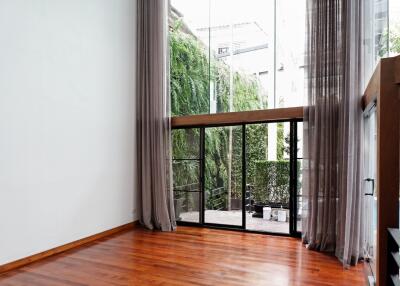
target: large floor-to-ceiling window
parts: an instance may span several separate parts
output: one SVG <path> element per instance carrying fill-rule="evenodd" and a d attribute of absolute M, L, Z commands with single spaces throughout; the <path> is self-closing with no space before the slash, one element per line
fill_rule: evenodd
<path fill-rule="evenodd" d="M 299 106 L 303 106 L 304 82 L 305 17 L 306 12 L 305 1 L 273 0 L 210 0 L 206 1 L 192 0 L 171 0 L 171 10 L 169 20 L 171 47 L 171 90 L 172 112 L 174 116 L 197 114 L 254 110 Z"/>
<path fill-rule="evenodd" d="M 244 1 L 216 0 L 203 1 L 193 0 L 171 0 L 171 9 L 169 18 L 170 44 L 171 113 L 174 117 L 275 109 L 298 107 L 304 106 L 304 62 L 306 1 L 270 0 L 248 0 Z M 296 233 L 301 230 L 301 161 L 302 135 L 299 118 L 274 118 L 267 120 L 260 117 L 260 121 L 249 124 L 239 123 L 194 125 L 173 129 L 173 154 L 175 206 L 177 221 L 279 233 Z M 244 116 L 238 113 L 237 117 Z"/>

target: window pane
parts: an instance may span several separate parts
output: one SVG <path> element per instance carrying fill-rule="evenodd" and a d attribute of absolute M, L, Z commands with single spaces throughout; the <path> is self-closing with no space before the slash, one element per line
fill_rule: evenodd
<path fill-rule="evenodd" d="M 200 165 L 199 161 L 193 160 L 173 160 L 173 179 L 174 201 L 176 219 L 180 221 L 199 222 L 200 204 L 200 184 L 199 180 L 200 170 Z"/>
<path fill-rule="evenodd" d="M 375 69 L 376 65 L 380 58 L 388 56 L 388 0 L 365 0 L 363 7 L 364 20 L 363 25 L 363 60 L 364 64 L 363 77 L 363 86 L 366 87 L 372 74 Z M 397 1 L 389 1 L 392 2 L 399 2 Z"/>
<path fill-rule="evenodd" d="M 290 151 L 289 146 L 290 126 L 288 122 L 283 123 L 253 124 L 246 125 L 246 180 L 247 184 L 246 189 L 246 228 L 252 230 L 283 233 L 289 233 L 289 213 L 290 181 Z"/>
<path fill-rule="evenodd" d="M 302 189 L 303 167 L 303 122 L 298 122 L 297 125 L 297 180 L 297 187 L 296 185 L 297 193 L 297 231 L 301 232 L 302 230 L 303 207 L 303 199 L 302 195 L 303 195 Z"/>
<path fill-rule="evenodd" d="M 170 82 L 171 112 L 173 116 L 179 115 L 200 114 L 209 113 L 210 104 L 209 89 L 209 55 L 208 40 L 202 41 L 198 36 L 198 29 L 209 26 L 209 12 L 208 1 L 188 0 L 172 0 L 169 20 L 170 62 Z"/>
<path fill-rule="evenodd" d="M 276 69 L 276 107 L 286 107 L 303 106 L 305 86 L 304 80 L 305 76 L 304 71 L 306 20 L 305 14 L 306 8 L 306 1 L 277 0 L 276 26 L 276 60 L 277 64 Z"/>
<path fill-rule="evenodd" d="M 218 127 L 206 129 L 205 156 L 205 223 L 209 223 L 242 226 L 242 126 L 236 126 L 234 127 Z"/>
<path fill-rule="evenodd" d="M 302 220 L 303 208 L 302 185 L 302 181 L 303 175 L 302 177 L 303 167 L 303 161 L 304 160 L 301 159 L 297 160 L 297 231 L 301 232 L 302 230 Z"/>
<path fill-rule="evenodd" d="M 390 1 L 389 2 L 389 42 L 390 56 L 394 56 L 400 54 L 400 1 L 392 0 Z"/>
<path fill-rule="evenodd" d="M 179 221 L 195 222 L 200 223 L 200 149 L 200 130 L 197 128 L 191 128 L 189 129 L 178 129 L 172 130 L 173 162 L 173 179 L 174 203 L 176 218 Z"/>
<path fill-rule="evenodd" d="M 286 0 L 275 1 L 271 0 L 219 0 L 215 1 L 173 0 L 170 18 L 171 92 L 172 114 L 177 115 L 241 111 L 267 109 L 302 105 L 304 90 L 304 70 L 305 6 L 305 0 L 292 1 Z"/>
<path fill-rule="evenodd" d="M 191 128 L 189 129 L 176 129 L 172 130 L 172 136 L 173 158 L 176 159 L 200 159 L 200 130 L 197 128 Z"/>
<path fill-rule="evenodd" d="M 210 28 L 204 31 L 202 39 L 210 38 L 211 57 L 211 70 L 212 92 L 216 97 L 215 106 L 210 109 L 218 112 L 256 110 L 267 108 L 267 96 L 273 94 L 273 51 L 272 46 L 274 2 L 270 0 L 251 0 L 241 1 L 219 0 L 211 2 L 210 13 Z"/>
<path fill-rule="evenodd" d="M 176 220 L 178 221 L 198 223 L 200 222 L 200 193 L 198 192 L 174 191 L 174 203 Z"/>
<path fill-rule="evenodd" d="M 297 125 L 297 158 L 303 158 L 303 143 L 304 145 L 303 136 L 303 122 L 298 122 Z"/>

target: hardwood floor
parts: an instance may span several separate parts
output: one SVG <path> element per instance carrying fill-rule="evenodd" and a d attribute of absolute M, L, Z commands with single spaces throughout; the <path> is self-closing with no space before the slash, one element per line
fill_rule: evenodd
<path fill-rule="evenodd" d="M 305 249 L 298 239 L 257 234 L 189 227 L 179 227 L 177 231 L 172 233 L 153 232 L 139 228 L 119 233 L 78 248 L 57 255 L 4 274 L 0 276 L 0 285 L 50 285 L 54 286 L 61 285 L 280 285 L 365 285 L 362 264 L 347 270 L 333 257 Z"/>

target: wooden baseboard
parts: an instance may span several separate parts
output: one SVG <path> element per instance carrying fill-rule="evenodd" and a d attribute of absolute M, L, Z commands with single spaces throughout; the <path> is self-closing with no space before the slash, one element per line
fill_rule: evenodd
<path fill-rule="evenodd" d="M 31 263 L 53 255 L 75 248 L 94 241 L 111 235 L 119 232 L 133 228 L 139 225 L 139 221 L 135 221 L 130 223 L 119 226 L 84 238 L 50 249 L 21 259 L 1 265 L 0 266 L 0 274 L 4 273 L 11 270 L 24 266 Z"/>

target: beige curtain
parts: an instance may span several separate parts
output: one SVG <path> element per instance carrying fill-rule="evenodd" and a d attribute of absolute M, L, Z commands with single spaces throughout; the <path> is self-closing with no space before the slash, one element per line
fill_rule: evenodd
<path fill-rule="evenodd" d="M 362 25 L 362 0 L 308 0 L 307 47 L 307 58 L 308 106 L 305 110 L 304 136 L 305 166 L 303 173 L 304 212 L 303 225 L 303 240 L 310 249 L 333 252 L 346 265 L 355 264 L 362 255 L 362 229 L 363 195 L 361 185 L 361 164 L 362 112 L 361 108 L 362 82 L 362 43 L 361 39 Z"/>
<path fill-rule="evenodd" d="M 173 204 L 172 188 L 170 143 L 171 137 L 168 85 L 168 55 L 167 26 L 168 2 L 164 0 L 137 0 L 137 38 L 138 42 L 137 51 L 137 112 L 136 116 L 137 126 L 137 190 L 139 194 L 139 214 L 141 223 L 149 229 L 157 228 L 166 231 L 174 230 L 176 226 Z"/>

